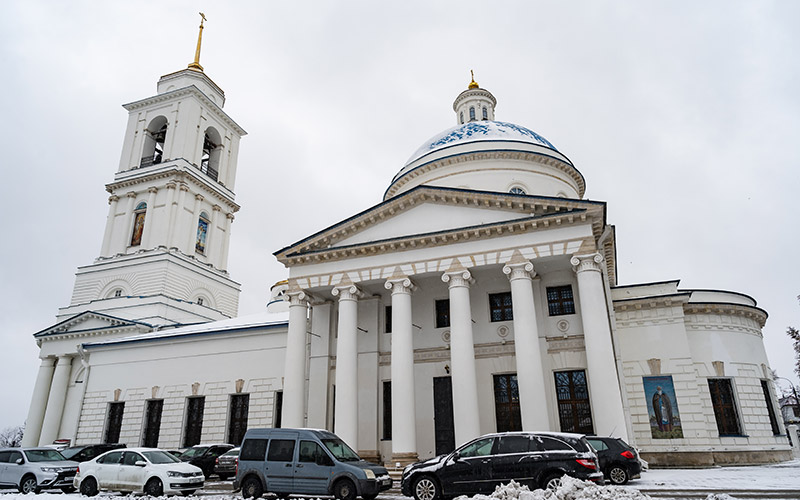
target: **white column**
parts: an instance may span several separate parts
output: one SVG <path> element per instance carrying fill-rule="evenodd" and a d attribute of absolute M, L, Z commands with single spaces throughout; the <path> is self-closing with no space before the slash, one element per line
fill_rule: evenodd
<path fill-rule="evenodd" d="M 578 291 L 584 335 L 585 350 L 587 358 L 587 372 L 595 431 L 597 435 L 614 436 L 628 440 L 627 431 L 609 321 L 609 313 L 606 300 L 601 267 L 603 257 L 598 253 L 586 255 L 572 256 L 571 263 L 577 275 Z"/>
<path fill-rule="evenodd" d="M 148 188 L 149 194 L 147 204 L 147 208 L 145 218 L 145 223 L 142 238 L 141 248 L 149 249 L 151 242 L 151 237 L 155 223 L 154 221 L 156 196 L 158 189 L 155 187 Z"/>
<path fill-rule="evenodd" d="M 126 194 L 127 198 L 127 210 L 126 214 L 127 222 L 126 227 L 123 234 L 123 248 L 129 247 L 131 243 L 132 231 L 134 223 L 135 215 L 134 216 L 136 193 L 132 191 Z"/>
<path fill-rule="evenodd" d="M 216 267 L 222 268 L 219 265 L 219 258 L 221 246 L 217 240 L 217 235 L 218 231 L 217 226 L 219 218 L 219 214 L 221 210 L 220 206 L 215 204 L 212 208 L 212 212 L 211 219 L 206 240 L 206 255 L 212 264 L 216 263 Z"/>
<path fill-rule="evenodd" d="M 25 428 L 22 443 L 22 447 L 34 447 L 38 445 L 53 375 L 55 358 L 44 358 L 41 361 L 36 380 L 27 418 L 25 422 Z"/>
<path fill-rule="evenodd" d="M 474 351 L 474 345 L 469 288 L 472 274 L 467 270 L 444 273 L 442 281 L 449 284 L 449 296 L 451 331 L 451 371 L 453 379 L 457 384 L 457 388 L 453 393 L 453 407 L 456 447 L 480 435 L 478 394 L 477 393 L 477 380 Z"/>
<path fill-rule="evenodd" d="M 190 229 L 189 234 L 190 232 L 187 250 L 187 254 L 192 256 L 196 254 L 196 248 L 197 228 L 198 220 L 200 213 L 201 204 L 204 198 L 201 194 L 195 194 L 195 201 L 192 213 L 188 225 Z"/>
<path fill-rule="evenodd" d="M 166 186 L 168 190 L 167 194 L 166 211 L 165 216 L 167 219 L 164 225 L 165 232 L 162 235 L 162 240 L 168 249 L 171 245 L 171 239 L 172 229 L 174 222 L 176 208 L 175 207 L 175 191 L 177 186 L 174 181 L 170 181 Z"/>
<path fill-rule="evenodd" d="M 285 358 L 281 425 L 284 427 L 304 428 L 305 398 L 306 347 L 307 329 L 307 294 L 302 291 L 295 291 L 286 293 L 289 301 L 289 323 L 287 337 Z"/>
<path fill-rule="evenodd" d="M 58 437 L 64 406 L 69 377 L 71 370 L 72 357 L 68 356 L 60 356 L 56 365 L 51 386 L 39 441 L 39 445 L 51 444 Z"/>
<path fill-rule="evenodd" d="M 221 256 L 219 263 L 219 268 L 227 271 L 227 266 L 228 254 L 232 225 L 235 216 L 231 213 L 226 213 L 226 223 L 225 232 L 221 246 L 222 249 Z"/>
<path fill-rule="evenodd" d="M 502 270 L 509 278 L 511 286 L 516 363 L 522 425 L 524 431 L 545 431 L 550 429 L 547 405 L 547 398 L 543 373 L 541 353 L 531 277 L 535 275 L 533 266 L 528 260 L 517 263 L 508 263 Z"/>
<path fill-rule="evenodd" d="M 109 206 L 109 212 L 107 218 L 104 236 L 100 255 L 105 257 L 109 256 L 113 230 L 116 216 L 116 211 L 119 197 L 115 195 L 111 195 L 108 200 Z"/>
<path fill-rule="evenodd" d="M 391 346 L 391 393 L 392 415 L 392 464 L 400 462 L 403 466 L 417 461 L 415 394 L 414 362 L 411 293 L 415 287 L 409 278 L 389 279 L 385 284 L 385 288 L 392 291 Z"/>
<path fill-rule="evenodd" d="M 357 319 L 358 297 L 362 294 L 354 284 L 333 288 L 332 294 L 339 297 L 339 302 L 336 357 L 336 373 L 335 428 L 334 432 L 354 450 L 358 450 L 358 356 Z"/>
<path fill-rule="evenodd" d="M 172 245 L 182 251 L 180 239 L 182 236 L 181 231 L 185 229 L 184 223 L 186 195 L 190 188 L 184 184 L 180 184 L 180 192 L 178 198 L 178 202 L 176 207 L 174 220 L 171 224 L 172 229 L 170 235 Z"/>

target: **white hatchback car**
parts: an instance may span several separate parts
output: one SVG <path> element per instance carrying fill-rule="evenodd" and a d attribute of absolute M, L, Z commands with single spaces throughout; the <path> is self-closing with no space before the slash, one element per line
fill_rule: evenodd
<path fill-rule="evenodd" d="M 204 485 L 204 475 L 200 468 L 180 461 L 171 454 L 163 450 L 151 448 L 128 448 L 126 449 L 109 451 L 89 461 L 80 463 L 73 485 L 85 496 L 94 496 L 101 490 L 107 490 L 125 492 L 141 492 L 151 496 L 180 493 L 186 495 L 192 494 Z"/>

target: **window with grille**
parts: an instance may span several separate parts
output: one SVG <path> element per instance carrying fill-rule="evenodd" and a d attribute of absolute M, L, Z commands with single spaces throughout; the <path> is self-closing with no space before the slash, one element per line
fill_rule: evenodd
<path fill-rule="evenodd" d="M 186 423 L 184 433 L 183 447 L 190 447 L 200 443 L 203 423 L 204 405 L 205 397 L 193 397 L 187 398 L 187 404 Z"/>
<path fill-rule="evenodd" d="M 450 316 L 449 299 L 445 299 L 441 300 L 435 300 L 435 327 L 439 328 L 450 327 Z"/>
<path fill-rule="evenodd" d="M 571 371 L 555 372 L 555 380 L 558 409 L 561 431 L 585 434 L 594 434 L 586 375 L 584 369 Z"/>
<path fill-rule="evenodd" d="M 249 394 L 233 394 L 230 399 L 230 413 L 229 417 L 228 442 L 235 445 L 240 445 L 244 437 L 247 427 L 249 408 Z"/>
<path fill-rule="evenodd" d="M 146 408 L 145 423 L 143 447 L 157 448 L 158 444 L 163 406 L 163 399 L 157 400 L 148 400 L 146 403 Z"/>
<path fill-rule="evenodd" d="M 780 434 L 780 428 L 777 420 L 776 415 L 772 401 L 771 393 L 769 389 L 767 380 L 761 380 L 761 385 L 764 396 L 769 418 L 773 434 L 778 435 Z"/>
<path fill-rule="evenodd" d="M 383 381 L 383 429 L 382 440 L 392 440 L 392 415 L 391 392 L 391 381 Z"/>
<path fill-rule="evenodd" d="M 490 322 L 508 321 L 513 320 L 513 315 L 512 298 L 510 292 L 505 292 L 503 293 L 489 294 L 490 316 Z"/>
<path fill-rule="evenodd" d="M 573 293 L 571 285 L 563 285 L 565 286 L 547 287 L 546 290 L 548 304 L 549 316 L 553 316 L 574 314 L 575 312 Z"/>
<path fill-rule="evenodd" d="M 108 406 L 107 423 L 105 437 L 105 443 L 118 443 L 120 435 L 121 428 L 124 410 L 124 402 L 111 402 Z"/>
<path fill-rule="evenodd" d="M 516 374 L 500 374 L 494 376 L 495 407 L 497 426 L 497 432 L 519 431 L 522 430 L 519 397 L 519 388 Z"/>
<path fill-rule="evenodd" d="M 719 379 L 708 379 L 708 384 L 718 430 L 720 436 L 738 436 L 742 434 L 732 386 L 730 379 L 724 378 Z"/>

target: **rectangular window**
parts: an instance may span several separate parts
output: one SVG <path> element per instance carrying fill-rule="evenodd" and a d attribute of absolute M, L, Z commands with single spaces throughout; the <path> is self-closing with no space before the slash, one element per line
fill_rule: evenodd
<path fill-rule="evenodd" d="M 269 445 L 267 457 L 267 461 L 292 462 L 294 455 L 295 440 L 291 439 L 271 439 Z"/>
<path fill-rule="evenodd" d="M 513 320 L 513 316 L 512 297 L 510 292 L 505 292 L 503 293 L 489 294 L 490 316 L 490 322 L 509 321 Z"/>
<path fill-rule="evenodd" d="M 516 374 L 501 374 L 494 376 L 495 409 L 497 425 L 497 432 L 522 431 L 518 382 Z"/>
<path fill-rule="evenodd" d="M 780 430 L 772 401 L 771 393 L 769 389 L 767 380 L 761 380 L 761 384 L 764 396 L 769 418 L 773 434 L 776 435 L 780 435 Z"/>
<path fill-rule="evenodd" d="M 158 400 L 150 400 L 146 401 L 146 408 L 143 447 L 157 448 L 158 444 L 163 406 L 163 398 Z"/>
<path fill-rule="evenodd" d="M 562 432 L 568 432 L 586 434 L 594 434 L 586 375 L 584 370 L 576 370 L 572 371 L 555 372 L 555 380 L 560 426 Z"/>
<path fill-rule="evenodd" d="M 449 299 L 445 299 L 441 300 L 435 300 L 435 328 L 444 328 L 450 326 L 450 318 Z"/>
<path fill-rule="evenodd" d="M 124 402 L 110 402 L 108 406 L 107 423 L 104 443 L 118 443 L 120 435 L 121 428 L 124 410 Z"/>
<path fill-rule="evenodd" d="M 227 442 L 238 446 L 243 440 L 247 427 L 249 408 L 249 394 L 236 394 L 231 396 L 230 401 L 230 409 L 228 435 L 228 440 Z"/>
<path fill-rule="evenodd" d="M 726 378 L 721 379 L 708 379 L 708 383 L 713 407 L 718 430 L 720 436 L 737 436 L 741 435 L 741 430 L 731 380 Z"/>
<path fill-rule="evenodd" d="M 274 397 L 274 423 L 273 428 L 280 428 L 281 426 L 282 405 L 282 401 L 283 391 L 276 391 Z"/>
<path fill-rule="evenodd" d="M 199 444 L 201 441 L 205 397 L 193 397 L 187 398 L 187 408 L 185 429 L 184 434 L 183 447 L 190 447 Z"/>
<path fill-rule="evenodd" d="M 383 381 L 383 431 L 382 440 L 392 440 L 392 413 L 391 390 L 391 381 Z"/>
<path fill-rule="evenodd" d="M 385 333 L 391 333 L 392 331 L 392 306 L 385 306 Z"/>
<path fill-rule="evenodd" d="M 575 314 L 573 293 L 571 285 L 563 285 L 565 286 L 547 287 L 546 290 L 549 312 L 549 316 L 553 316 Z"/>
<path fill-rule="evenodd" d="M 243 461 L 254 460 L 259 461 L 263 461 L 265 458 L 268 440 L 266 439 L 248 439 L 242 444 L 239 459 Z"/>

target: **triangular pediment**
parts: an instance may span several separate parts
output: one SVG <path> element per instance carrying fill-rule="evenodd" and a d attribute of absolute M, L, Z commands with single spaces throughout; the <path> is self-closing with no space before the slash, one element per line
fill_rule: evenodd
<path fill-rule="evenodd" d="M 564 223 L 590 222 L 597 237 L 602 232 L 605 222 L 605 204 L 600 202 L 437 187 L 421 186 L 375 206 L 298 242 L 275 253 L 278 260 L 290 266 L 298 257 L 327 254 L 327 258 L 341 258 L 343 251 L 352 252 L 369 247 L 382 247 L 398 245 L 426 246 L 457 232 L 463 238 L 491 236 L 497 228 L 514 226 L 519 230 L 537 230 Z"/>
<path fill-rule="evenodd" d="M 128 320 L 104 314 L 91 311 L 85 311 L 34 334 L 34 337 L 38 338 L 67 335 L 86 334 L 94 333 L 105 330 L 118 330 L 126 328 L 145 329 L 152 329 L 152 326 L 138 321 Z"/>

